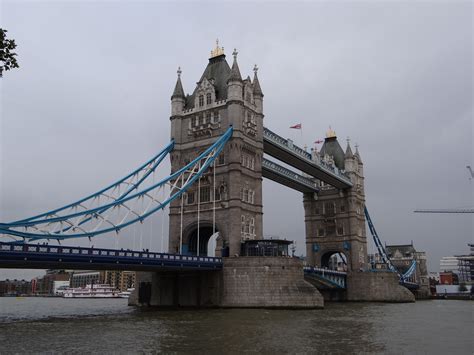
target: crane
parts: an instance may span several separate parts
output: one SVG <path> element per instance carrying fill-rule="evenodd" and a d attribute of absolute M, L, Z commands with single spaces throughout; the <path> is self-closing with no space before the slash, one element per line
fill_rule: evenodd
<path fill-rule="evenodd" d="M 414 213 L 474 213 L 474 208 L 457 208 L 453 209 L 420 209 L 414 210 Z M 474 173 L 470 165 L 469 165 L 465 167 L 469 170 L 471 177 L 470 175 L 469 180 L 472 180 L 474 177 Z"/>
<path fill-rule="evenodd" d="M 420 209 L 414 210 L 414 213 L 474 213 L 474 208 L 465 208 L 461 209 Z"/>

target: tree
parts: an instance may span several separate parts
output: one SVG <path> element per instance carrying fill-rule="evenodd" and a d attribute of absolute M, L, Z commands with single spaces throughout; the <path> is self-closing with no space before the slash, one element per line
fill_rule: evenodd
<path fill-rule="evenodd" d="M 3 77 L 3 71 L 10 70 L 14 68 L 18 68 L 19 66 L 16 59 L 17 54 L 14 51 L 16 47 L 15 41 L 11 39 L 7 39 L 6 36 L 7 30 L 0 28 L 0 77 Z"/>

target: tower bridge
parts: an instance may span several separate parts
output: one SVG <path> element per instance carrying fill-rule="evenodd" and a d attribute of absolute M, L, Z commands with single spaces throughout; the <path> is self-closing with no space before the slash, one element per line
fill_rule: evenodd
<path fill-rule="evenodd" d="M 202 75 L 192 93 L 186 95 L 182 85 L 180 68 L 171 100 L 171 142 L 162 152 L 130 174 L 109 187 L 67 206 L 32 217 L 9 223 L 0 223 L 0 234 L 8 235 L 21 243 L 47 239 L 62 241 L 72 238 L 92 238 L 98 235 L 115 232 L 143 220 L 169 205 L 169 253 L 134 252 L 129 256 L 118 250 L 104 251 L 106 260 L 98 250 L 85 250 L 81 258 L 72 254 L 58 256 L 59 250 L 38 256 L 13 243 L 10 250 L 0 251 L 0 267 L 23 265 L 59 265 L 67 259 L 78 267 L 88 263 L 102 267 L 111 261 L 121 266 L 141 270 L 137 275 L 138 290 L 146 290 L 147 296 L 137 294 L 129 300 L 134 304 L 244 307 L 322 307 L 324 299 L 312 281 L 326 277 L 325 286 L 336 285 L 343 295 L 339 299 L 377 301 L 413 301 L 413 295 L 405 288 L 398 285 L 399 277 L 394 271 L 368 272 L 363 163 L 357 147 L 354 154 L 348 141 L 345 152 L 341 147 L 335 132 L 330 130 L 320 151 L 308 152 L 264 127 L 263 94 L 255 65 L 253 77 L 242 78 L 237 59 L 238 52 L 234 49 L 232 67 L 227 63 L 223 48 L 216 46 Z M 287 251 L 271 257 L 245 255 L 245 241 L 262 240 L 261 247 L 277 242 L 263 239 L 263 214 L 262 177 L 268 178 L 303 194 L 305 217 L 307 263 L 312 267 L 305 270 L 307 282 L 304 278 L 303 265 L 299 259 L 289 257 Z M 348 274 L 324 272 L 333 254 L 344 255 Z M 172 174 L 156 183 L 150 181 L 150 177 L 169 154 Z M 210 259 L 207 253 L 210 239 L 216 239 L 215 259 Z M 264 157 L 269 156 L 297 170 L 285 167 Z M 210 265 L 221 270 L 217 272 L 206 269 Z M 162 195 L 165 188 L 169 188 L 169 196 Z M 174 268 L 165 267 L 172 259 Z"/>

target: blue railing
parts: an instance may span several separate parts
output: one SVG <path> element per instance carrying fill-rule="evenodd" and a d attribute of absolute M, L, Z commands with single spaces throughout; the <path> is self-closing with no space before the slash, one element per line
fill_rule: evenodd
<path fill-rule="evenodd" d="M 346 285 L 347 273 L 338 271 L 308 266 L 304 267 L 304 271 L 305 275 L 311 276 L 315 276 L 332 285 L 337 288 L 345 289 L 347 287 Z"/>
<path fill-rule="evenodd" d="M 17 244 L 0 242 L 0 263 L 14 260 L 21 261 L 25 264 L 30 260 L 54 260 L 60 262 L 67 262 L 71 260 L 78 262 L 90 263 L 92 261 L 99 264 L 117 260 L 124 264 L 130 263 L 132 264 L 163 265 L 165 261 L 167 266 L 179 265 L 184 266 L 205 265 L 220 268 L 222 267 L 222 258 L 218 257 L 200 256 L 173 254 L 146 251 L 127 250 L 121 249 L 119 250 L 111 249 L 78 247 L 49 245 L 41 244 L 37 245 L 33 244 Z"/>

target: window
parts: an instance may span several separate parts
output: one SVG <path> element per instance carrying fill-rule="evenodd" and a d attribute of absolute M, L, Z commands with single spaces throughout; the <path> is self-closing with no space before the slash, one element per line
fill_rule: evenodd
<path fill-rule="evenodd" d="M 206 103 L 207 105 L 211 104 L 212 100 L 211 95 L 211 93 L 207 93 L 206 96 Z"/>
<path fill-rule="evenodd" d="M 213 123 L 218 123 L 219 121 L 219 113 L 218 111 L 214 111 L 213 116 Z"/>
<path fill-rule="evenodd" d="M 342 236 L 344 234 L 344 230 L 342 226 L 340 227 L 338 227 L 337 230 L 337 235 Z"/>
<path fill-rule="evenodd" d="M 320 213 L 320 209 L 317 205 L 314 209 L 314 214 L 319 215 Z"/>
<path fill-rule="evenodd" d="M 218 187 L 214 189 L 215 193 L 215 197 L 214 195 L 215 201 L 220 201 L 221 199 L 221 189 L 222 188 Z"/>
<path fill-rule="evenodd" d="M 199 107 L 202 107 L 204 104 L 204 97 L 205 96 L 201 95 L 199 97 Z"/>
<path fill-rule="evenodd" d="M 194 203 L 194 192 L 188 192 L 187 195 L 187 204 L 189 205 Z"/>
<path fill-rule="evenodd" d="M 243 167 L 253 170 L 255 169 L 255 157 L 245 153 L 243 153 L 241 157 L 241 163 Z"/>
<path fill-rule="evenodd" d="M 201 187 L 200 192 L 200 203 L 205 203 L 210 201 L 210 186 L 203 186 L 205 187 Z"/>
<path fill-rule="evenodd" d="M 211 112 L 207 112 L 206 115 L 206 122 L 204 123 L 209 124 L 211 123 Z"/>
<path fill-rule="evenodd" d="M 326 227 L 326 232 L 327 236 L 334 236 L 336 231 L 336 229 L 334 225 L 333 225 Z"/>
<path fill-rule="evenodd" d="M 250 220 L 250 233 L 251 235 L 255 235 L 255 220 L 256 219 L 252 218 Z"/>
<path fill-rule="evenodd" d="M 241 234 L 244 234 L 245 232 L 245 217 L 243 214 L 241 217 Z"/>
<path fill-rule="evenodd" d="M 199 117 L 199 125 L 203 125 L 204 123 L 204 118 L 203 114 L 200 114 Z"/>
<path fill-rule="evenodd" d="M 320 228 L 319 230 L 318 228 L 318 236 L 323 237 L 324 235 L 324 228 Z"/>
<path fill-rule="evenodd" d="M 324 214 L 328 216 L 334 216 L 336 211 L 335 207 L 335 203 L 333 202 L 326 202 L 324 206 Z"/>
<path fill-rule="evenodd" d="M 221 152 L 218 157 L 218 163 L 216 164 L 220 165 L 224 165 L 225 163 L 225 157 L 224 152 Z"/>
<path fill-rule="evenodd" d="M 341 204 L 340 209 L 341 212 L 345 212 L 345 205 L 343 204 Z"/>
<path fill-rule="evenodd" d="M 241 188 L 241 200 L 244 202 L 248 203 L 253 204 L 254 202 L 255 191 L 251 189 L 245 188 Z"/>

